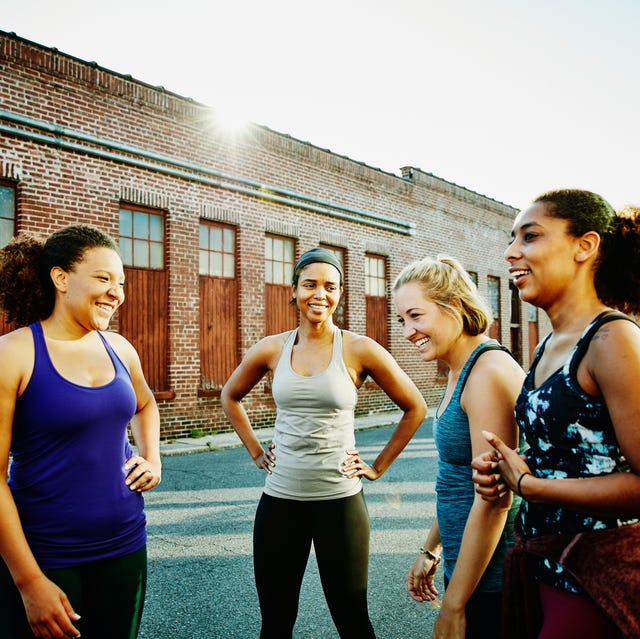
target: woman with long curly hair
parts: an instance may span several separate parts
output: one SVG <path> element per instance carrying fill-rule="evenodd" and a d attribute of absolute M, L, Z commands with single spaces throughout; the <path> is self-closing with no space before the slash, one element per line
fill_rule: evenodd
<path fill-rule="evenodd" d="M 10 639 L 86 637 L 90 639 L 135 639 L 141 619 L 146 585 L 146 526 L 142 493 L 160 483 L 159 415 L 155 400 L 145 380 L 136 350 L 122 336 L 107 330 L 112 316 L 124 300 L 124 271 L 114 240 L 91 225 L 72 225 L 54 232 L 44 241 L 21 234 L 0 251 L 0 306 L 16 329 L 0 338 L 0 615 L 3 637 Z M 134 453 L 127 434 L 129 424 L 140 453 Z"/>

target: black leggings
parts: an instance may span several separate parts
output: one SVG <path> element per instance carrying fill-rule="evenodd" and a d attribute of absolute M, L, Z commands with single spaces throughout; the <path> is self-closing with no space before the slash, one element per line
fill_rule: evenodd
<path fill-rule="evenodd" d="M 74 609 L 82 618 L 72 622 L 81 632 L 83 639 L 135 639 L 140 625 L 146 588 L 147 566 L 146 546 L 138 551 L 123 557 L 93 562 L 67 569 L 44 570 L 45 575 L 64 591 Z M 34 635 L 29 627 L 21 597 L 4 562 L 0 561 L 0 635 L 5 639 L 33 639 Z"/>
<path fill-rule="evenodd" d="M 312 541 L 314 545 L 322 586 L 332 618 L 342 639 L 376 639 L 368 614 L 367 593 L 369 543 L 369 517 L 362 492 L 350 497 L 318 501 L 301 501 L 276 498 L 263 494 L 257 509 L 254 528 L 254 570 L 262 618 L 261 639 L 291 639 L 297 616 L 300 592 Z"/>

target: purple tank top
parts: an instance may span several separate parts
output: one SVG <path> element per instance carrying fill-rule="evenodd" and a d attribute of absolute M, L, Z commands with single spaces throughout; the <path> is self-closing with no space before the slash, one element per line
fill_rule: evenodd
<path fill-rule="evenodd" d="M 146 526 L 143 496 L 125 486 L 124 462 L 134 453 L 127 437 L 127 426 L 136 411 L 136 399 L 129 372 L 102 335 L 98 333 L 114 365 L 115 378 L 103 386 L 85 387 L 66 380 L 56 371 L 49 357 L 41 325 L 31 324 L 35 347 L 35 359 L 33 373 L 26 389 L 16 402 L 11 448 L 12 460 L 9 473 L 9 483 L 28 542 L 41 568 L 57 569 L 97 560 L 122 556 L 140 549 L 146 544 Z"/>

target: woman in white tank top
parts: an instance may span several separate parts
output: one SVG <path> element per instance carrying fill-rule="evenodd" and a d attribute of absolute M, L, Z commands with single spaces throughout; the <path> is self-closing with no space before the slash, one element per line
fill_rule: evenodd
<path fill-rule="evenodd" d="M 336 328 L 332 318 L 343 290 L 343 267 L 332 252 L 318 247 L 303 254 L 294 267 L 291 298 L 299 310 L 299 328 L 264 338 L 247 351 L 245 357 L 224 386 L 221 397 L 224 410 L 257 467 L 267 472 L 264 492 L 258 506 L 254 530 L 254 567 L 262 617 L 261 639 L 291 638 L 297 614 L 299 593 L 310 549 L 313 542 L 325 595 L 340 638 L 370 639 L 375 637 L 368 613 L 366 597 L 369 535 L 369 522 L 360 479 L 377 480 L 397 457 L 425 418 L 427 407 L 418 389 L 384 348 L 370 338 Z M 371 464 L 365 462 L 355 448 L 354 417 L 358 389 L 369 375 L 404 413 L 387 444 Z M 255 434 L 241 401 L 268 371 L 273 373 L 273 394 L 277 409 L 273 442 L 265 451 Z"/>

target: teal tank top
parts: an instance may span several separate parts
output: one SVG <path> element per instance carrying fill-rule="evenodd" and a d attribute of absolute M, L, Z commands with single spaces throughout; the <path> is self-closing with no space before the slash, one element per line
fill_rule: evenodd
<path fill-rule="evenodd" d="M 489 340 L 479 345 L 469 357 L 462 370 L 450 401 L 441 415 L 435 417 L 433 423 L 434 437 L 439 456 L 438 470 L 436 480 L 437 514 L 443 552 L 445 578 L 450 579 L 455 567 L 461 544 L 464 530 L 474 499 L 475 491 L 471 470 L 472 450 L 468 418 L 460 405 L 460 398 L 472 366 L 480 355 L 487 350 L 500 350 L 509 351 L 495 340 Z M 504 531 L 492 558 L 476 590 L 480 592 L 497 592 L 502 590 L 502 571 L 506 550 L 513 545 L 513 525 L 520 501 L 515 495 Z"/>

